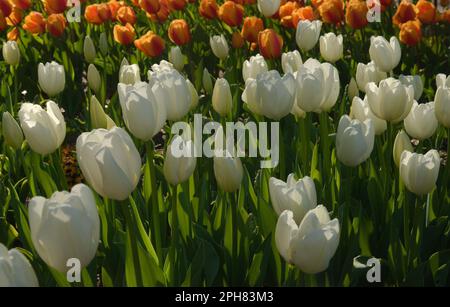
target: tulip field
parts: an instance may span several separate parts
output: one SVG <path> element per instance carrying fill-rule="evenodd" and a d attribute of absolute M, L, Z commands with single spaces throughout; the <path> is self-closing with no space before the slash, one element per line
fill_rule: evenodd
<path fill-rule="evenodd" d="M 163 0 L 0 0 L 0 75 L 0 286 L 83 287 L 195 286 L 202 287 L 251 287 L 450 286 L 450 33 L 450 2 L 446 0 Z"/>

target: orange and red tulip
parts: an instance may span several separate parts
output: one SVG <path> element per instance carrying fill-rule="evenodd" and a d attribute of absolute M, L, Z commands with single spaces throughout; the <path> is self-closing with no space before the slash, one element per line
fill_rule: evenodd
<path fill-rule="evenodd" d="M 168 0 L 169 6 L 174 10 L 183 10 L 187 4 L 186 0 Z"/>
<path fill-rule="evenodd" d="M 368 22 L 367 18 L 368 8 L 365 1 L 356 0 L 352 0 L 347 3 L 347 6 L 345 18 L 347 25 L 354 29 L 360 29 L 366 26 L 367 26 Z"/>
<path fill-rule="evenodd" d="M 148 13 L 151 14 L 155 14 L 159 11 L 161 6 L 159 0 L 140 0 L 139 3 L 140 7 Z"/>
<path fill-rule="evenodd" d="M 292 13 L 292 24 L 294 28 L 296 28 L 299 21 L 302 20 L 309 20 L 311 21 L 315 19 L 315 17 L 313 9 L 311 6 L 305 6 L 307 7 L 303 7 L 299 8 Z"/>
<path fill-rule="evenodd" d="M 46 23 L 45 19 L 41 13 L 34 11 L 32 11 L 26 16 L 24 20 L 23 29 L 33 34 L 40 34 L 45 32 L 46 24 Z"/>
<path fill-rule="evenodd" d="M 165 43 L 163 39 L 159 36 L 151 31 L 150 31 L 145 34 L 145 35 L 134 41 L 135 46 L 146 55 L 149 57 L 155 57 L 160 56 L 163 52 L 165 48 Z"/>
<path fill-rule="evenodd" d="M 12 5 L 10 1 L 8 0 L 0 0 L 0 10 L 3 14 L 3 16 L 9 16 L 11 13 L 12 9 Z"/>
<path fill-rule="evenodd" d="M 323 22 L 326 23 L 338 25 L 339 24 L 344 20 L 344 4 L 342 0 L 327 0 L 322 3 L 318 9 L 318 10 Z"/>
<path fill-rule="evenodd" d="M 89 23 L 96 24 L 98 25 L 103 23 L 103 21 L 100 17 L 98 13 L 98 5 L 96 4 L 92 4 L 94 5 L 88 5 L 85 10 L 85 18 Z"/>
<path fill-rule="evenodd" d="M 49 33 L 54 36 L 57 37 L 61 36 L 63 34 L 66 27 L 66 20 L 63 14 L 52 14 L 48 16 L 46 23 L 46 28 Z"/>
<path fill-rule="evenodd" d="M 400 32 L 399 37 L 401 42 L 409 46 L 413 46 L 417 45 L 420 41 L 422 37 L 421 24 L 419 20 L 411 20 L 402 24 L 400 28 Z"/>
<path fill-rule="evenodd" d="M 45 0 L 44 2 L 44 6 L 47 13 L 52 14 L 57 14 L 62 13 L 66 10 L 67 6 L 67 0 Z"/>
<path fill-rule="evenodd" d="M 19 24 L 22 21 L 23 17 L 23 13 L 22 9 L 19 8 L 14 6 L 11 13 L 10 14 L 7 19 L 7 24 L 10 26 L 15 26 Z"/>
<path fill-rule="evenodd" d="M 19 38 L 19 33 L 20 35 L 18 28 L 16 27 L 15 26 L 12 30 L 7 33 L 7 39 L 11 41 L 11 40 L 13 41 L 17 41 Z"/>
<path fill-rule="evenodd" d="M 188 23 L 183 19 L 177 19 L 175 20 L 174 20 L 170 23 L 168 31 L 168 35 L 171 41 L 177 45 L 184 45 L 188 43 L 191 39 L 190 29 Z"/>
<path fill-rule="evenodd" d="M 127 6 L 124 6 L 120 8 L 119 9 L 116 16 L 117 20 L 123 24 L 125 24 L 129 23 L 133 25 L 136 23 L 136 19 L 137 19 L 134 11 L 131 7 Z"/>
<path fill-rule="evenodd" d="M 250 16 L 252 17 L 245 17 L 244 22 L 241 33 L 244 39 L 249 42 L 252 43 L 256 43 L 258 40 L 258 36 L 260 32 L 264 30 L 264 26 L 263 21 L 262 19 L 255 16 Z"/>
<path fill-rule="evenodd" d="M 218 14 L 219 8 L 216 2 L 216 0 L 201 0 L 199 7 L 199 11 L 200 15 L 207 19 L 214 19 L 218 17 Z"/>
<path fill-rule="evenodd" d="M 283 44 L 283 39 L 275 30 L 271 29 L 267 29 L 259 33 L 258 38 L 258 44 L 261 55 L 268 59 L 272 59 L 280 57 L 282 52 Z"/>
<path fill-rule="evenodd" d="M 396 12 L 392 19 L 392 20 L 394 24 L 395 25 L 399 27 L 404 23 L 408 21 L 415 20 L 418 12 L 416 6 L 407 0 L 403 0 L 398 7 Z"/>
<path fill-rule="evenodd" d="M 436 20 L 436 9 L 433 3 L 429 1 L 424 0 L 420 0 L 416 3 L 416 7 L 418 11 L 418 17 L 421 22 L 425 24 L 430 24 L 435 22 Z"/>
<path fill-rule="evenodd" d="M 244 44 L 245 41 L 244 40 L 240 32 L 234 32 L 232 35 L 232 47 L 236 49 L 237 49 L 241 48 Z"/>
<path fill-rule="evenodd" d="M 32 0 L 14 0 L 13 2 L 15 6 L 23 10 L 26 10 L 30 8 L 32 4 L 31 1 Z"/>
<path fill-rule="evenodd" d="M 117 12 L 118 12 L 120 8 L 124 7 L 125 5 L 123 1 L 111 0 L 107 3 L 111 12 L 111 17 L 112 19 L 116 19 L 117 17 Z"/>
<path fill-rule="evenodd" d="M 241 5 L 235 3 L 235 2 L 227 0 L 219 9 L 219 18 L 225 23 L 231 27 L 238 26 L 241 24 L 244 16 L 244 7 Z"/>
<path fill-rule="evenodd" d="M 135 30 L 131 24 L 126 24 L 125 26 L 121 25 L 115 25 L 113 30 L 114 40 L 120 44 L 125 45 L 130 45 L 133 41 L 135 37 Z"/>

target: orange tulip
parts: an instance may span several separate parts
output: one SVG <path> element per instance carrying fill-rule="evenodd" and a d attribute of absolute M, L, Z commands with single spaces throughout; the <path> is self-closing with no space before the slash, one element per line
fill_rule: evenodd
<path fill-rule="evenodd" d="M 23 10 L 26 10 L 30 8 L 32 3 L 31 4 L 31 0 L 14 0 L 13 2 L 15 6 Z"/>
<path fill-rule="evenodd" d="M 107 3 L 111 12 L 111 18 L 113 19 L 117 19 L 117 14 L 120 8 L 124 7 L 125 5 L 123 1 L 111 0 Z"/>
<path fill-rule="evenodd" d="M 293 12 L 292 17 L 292 24 L 294 28 L 297 27 L 298 22 L 301 20 L 309 20 L 311 21 L 315 19 L 314 12 L 311 6 L 305 6 L 307 7 L 303 7 L 299 8 Z"/>
<path fill-rule="evenodd" d="M 264 57 L 264 58 L 271 59 L 277 58 L 281 56 L 283 44 L 283 39 L 275 30 L 271 29 L 267 29 L 259 33 L 258 38 L 258 44 L 260 52 Z"/>
<path fill-rule="evenodd" d="M 418 12 L 416 6 L 407 0 L 403 0 L 398 7 L 396 12 L 392 19 L 392 20 L 394 24 L 395 25 L 399 27 L 404 23 L 411 20 L 415 20 Z"/>
<path fill-rule="evenodd" d="M 320 7 L 321 5 L 322 4 L 323 4 L 325 0 L 312 0 L 311 2 L 314 8 L 316 8 L 316 9 Z"/>
<path fill-rule="evenodd" d="M 285 4 L 281 5 L 279 9 L 278 14 L 280 21 L 283 26 L 292 28 L 294 27 L 292 13 L 299 8 L 299 6 L 297 2 L 286 2 Z"/>
<path fill-rule="evenodd" d="M 323 22 L 337 25 L 341 23 L 344 19 L 344 4 L 342 0 L 326 0 L 326 1 L 322 3 L 318 9 L 318 10 Z"/>
<path fill-rule="evenodd" d="M 240 5 L 228 0 L 219 8 L 219 16 L 222 21 L 228 25 L 232 27 L 237 26 L 241 24 L 244 16 L 244 6 Z"/>
<path fill-rule="evenodd" d="M 234 32 L 232 35 L 232 47 L 236 49 L 237 49 L 241 48 L 244 44 L 244 40 L 240 32 Z"/>
<path fill-rule="evenodd" d="M 145 35 L 134 41 L 135 46 L 140 50 L 146 55 L 149 57 L 155 57 L 160 56 L 163 52 L 165 48 L 165 43 L 163 39 L 159 36 L 151 31 L 150 31 L 145 34 Z"/>
<path fill-rule="evenodd" d="M 134 11 L 131 7 L 127 6 L 122 6 L 117 12 L 117 17 L 116 15 L 117 20 L 123 24 L 125 24 L 129 23 L 133 25 L 136 23 L 136 16 Z"/>
<path fill-rule="evenodd" d="M 88 22 L 93 24 L 97 24 L 98 25 L 103 23 L 103 21 L 100 17 L 98 13 L 98 5 L 96 4 L 92 4 L 94 5 L 88 5 L 85 10 L 85 17 Z"/>
<path fill-rule="evenodd" d="M 199 8 L 199 11 L 200 15 L 207 19 L 214 19 L 218 17 L 218 12 L 219 8 L 216 2 L 216 0 L 201 0 Z"/>
<path fill-rule="evenodd" d="M 44 6 L 47 13 L 52 14 L 57 14 L 61 13 L 65 11 L 67 7 L 67 0 L 45 0 L 44 2 Z"/>
<path fill-rule="evenodd" d="M 420 41 L 422 37 L 421 25 L 420 21 L 416 20 L 411 20 L 406 22 L 401 25 L 399 37 L 401 42 L 409 46 L 413 46 L 417 45 Z"/>
<path fill-rule="evenodd" d="M 7 22 L 4 16 L 2 11 L 0 9 L 0 31 L 2 31 L 6 29 L 7 27 Z"/>
<path fill-rule="evenodd" d="M 63 14 L 52 14 L 48 16 L 46 26 L 48 32 L 52 35 L 56 37 L 58 37 L 62 35 L 63 34 L 66 27 L 66 20 Z"/>
<path fill-rule="evenodd" d="M 168 0 L 169 4 L 170 7 L 175 10 L 183 10 L 187 4 L 186 0 Z"/>
<path fill-rule="evenodd" d="M 114 40 L 120 44 L 125 45 L 130 45 L 133 41 L 135 37 L 135 30 L 131 24 L 126 24 L 125 26 L 119 25 L 115 25 L 113 31 L 114 36 Z"/>
<path fill-rule="evenodd" d="M 184 45 L 188 43 L 191 39 L 190 31 L 188 23 L 183 19 L 176 19 L 171 22 L 169 26 L 168 33 L 170 40 L 174 43 L 178 45 Z"/>
<path fill-rule="evenodd" d="M 13 9 L 11 13 L 8 17 L 7 20 L 7 24 L 10 26 L 15 26 L 19 24 L 22 21 L 23 17 L 23 12 L 20 8 L 16 7 L 13 7 Z"/>
<path fill-rule="evenodd" d="M 263 21 L 262 19 L 254 16 L 250 17 L 245 17 L 244 22 L 241 33 L 244 39 L 251 43 L 255 43 L 257 42 L 259 33 L 264 30 L 264 26 Z"/>
<path fill-rule="evenodd" d="M 3 14 L 5 16 L 9 16 L 12 10 L 12 5 L 9 0 L 0 0 L 0 10 Z"/>
<path fill-rule="evenodd" d="M 433 3 L 425 0 L 420 0 L 416 3 L 416 7 L 418 11 L 418 17 L 421 22 L 426 24 L 430 24 L 436 21 L 436 9 Z"/>
<path fill-rule="evenodd" d="M 351 0 L 351 1 L 347 3 L 347 6 L 345 18 L 347 25 L 354 29 L 360 29 L 368 25 L 367 15 L 368 9 L 365 1 L 355 0 Z"/>
<path fill-rule="evenodd" d="M 160 9 L 160 4 L 159 0 L 140 0 L 139 3 L 140 7 L 148 13 L 151 14 L 156 14 Z"/>
<path fill-rule="evenodd" d="M 108 4 L 106 3 L 101 3 L 100 5 L 99 3 L 97 9 L 99 18 L 104 22 L 112 19 L 112 13 L 110 8 Z"/>
<path fill-rule="evenodd" d="M 45 19 L 42 14 L 38 12 L 32 11 L 25 18 L 23 26 L 23 29 L 33 34 L 37 34 L 44 33 L 45 31 L 46 23 Z"/>
<path fill-rule="evenodd" d="M 441 18 L 440 18 L 443 22 L 450 23 L 450 9 L 448 9 L 441 14 Z"/>
<path fill-rule="evenodd" d="M 7 33 L 7 39 L 10 40 L 17 41 L 19 38 L 19 31 L 17 27 L 14 27 L 12 30 Z"/>

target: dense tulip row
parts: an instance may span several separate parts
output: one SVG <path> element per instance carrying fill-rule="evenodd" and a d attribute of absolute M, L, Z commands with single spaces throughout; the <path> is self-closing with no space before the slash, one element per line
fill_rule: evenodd
<path fill-rule="evenodd" d="M 369 257 L 381 262 L 383 285 L 447 285 L 447 272 L 440 266 L 449 264 L 450 167 L 448 162 L 450 129 L 450 74 L 449 67 L 450 9 L 445 1 L 432 2 L 339 0 L 307 1 L 265 0 L 190 1 L 184 0 L 81 1 L 81 7 L 70 7 L 65 0 L 24 1 L 0 0 L 0 31 L 4 31 L 1 94 L 2 129 L 0 160 L 0 286 L 69 286 L 75 284 L 90 286 L 172 286 L 249 285 L 308 286 L 365 285 Z M 80 8 L 80 21 L 70 20 L 69 12 Z M 237 131 L 237 139 L 228 133 L 230 122 Z M 378 22 L 371 20 L 371 12 L 380 13 Z"/>

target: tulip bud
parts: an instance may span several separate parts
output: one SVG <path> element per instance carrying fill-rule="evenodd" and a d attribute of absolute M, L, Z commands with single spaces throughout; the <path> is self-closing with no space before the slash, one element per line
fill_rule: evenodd
<path fill-rule="evenodd" d="M 399 42 L 395 36 L 391 37 L 389 43 L 385 38 L 381 36 L 377 36 L 375 37 L 371 37 L 371 42 L 369 50 L 369 54 L 371 59 L 380 70 L 384 72 L 389 72 L 393 70 L 399 63 L 401 58 L 401 50 Z"/>
<path fill-rule="evenodd" d="M 271 71 L 259 74 L 255 79 L 247 79 L 246 83 L 246 87 L 242 95 L 242 99 L 247 105 L 251 111 L 259 115 L 263 115 L 274 120 L 278 120 L 289 114 L 291 111 L 294 103 L 295 91 L 294 87 L 295 83 L 293 76 L 289 73 L 281 77 L 278 71 L 273 70 Z M 276 104 L 272 103 L 277 100 Z"/>
<path fill-rule="evenodd" d="M 296 35 L 296 41 L 298 46 L 301 50 L 306 52 L 312 49 L 316 45 L 319 38 L 322 24 L 322 22 L 318 20 L 311 21 L 307 20 L 300 20 L 297 26 Z"/>
<path fill-rule="evenodd" d="M 379 118 L 372 112 L 368 104 L 366 96 L 363 101 L 360 97 L 354 97 L 352 101 L 351 112 L 350 117 L 359 120 L 361 123 L 368 119 L 371 119 L 374 126 L 375 131 L 375 135 L 381 135 L 387 129 L 387 125 L 386 121 Z"/>
<path fill-rule="evenodd" d="M 84 40 L 84 44 L 83 48 L 84 52 L 84 56 L 87 62 L 89 63 L 93 63 L 96 57 L 96 50 L 93 42 L 90 36 L 86 36 Z"/>
<path fill-rule="evenodd" d="M 100 34 L 99 43 L 100 50 L 103 55 L 107 55 L 108 53 L 108 41 L 107 36 L 105 32 L 103 32 Z"/>
<path fill-rule="evenodd" d="M 405 150 L 410 152 L 414 152 L 413 145 L 412 147 L 411 141 L 407 134 L 406 134 L 404 130 L 402 130 L 397 133 L 394 143 L 393 150 L 393 159 L 398 168 L 399 164 L 400 166 L 400 159 L 401 155 Z"/>
<path fill-rule="evenodd" d="M 3 44 L 2 53 L 3 53 L 3 57 L 6 63 L 13 66 L 18 65 L 20 61 L 20 51 L 18 47 L 18 45 L 16 41 L 8 41 Z"/>
<path fill-rule="evenodd" d="M 440 165 L 440 157 L 438 151 L 433 149 L 427 152 L 425 155 L 411 152 L 405 150 L 401 155 L 400 162 L 400 177 L 408 190 L 417 195 L 422 195 L 430 193 L 434 188 L 438 177 Z"/>
<path fill-rule="evenodd" d="M 211 76 L 207 68 L 204 68 L 203 73 L 202 81 L 203 85 L 203 88 L 207 94 L 211 94 L 213 89 L 212 81 Z"/>
<path fill-rule="evenodd" d="M 177 46 L 170 48 L 170 50 L 168 56 L 169 60 L 178 71 L 182 71 L 185 64 L 184 61 L 184 56 L 181 51 L 181 49 Z"/>
<path fill-rule="evenodd" d="M 197 106 L 199 102 L 199 96 L 197 91 L 195 87 L 189 79 L 186 79 L 186 82 L 190 92 L 191 96 L 191 105 L 190 109 L 192 110 L 197 107 Z"/>
<path fill-rule="evenodd" d="M 49 100 L 46 104 L 46 111 L 39 104 L 23 103 L 19 111 L 19 120 L 26 139 L 32 150 L 42 155 L 50 154 L 59 148 L 65 138 L 66 130 L 66 124 L 63 116 L 58 106 L 55 102 Z"/>
<path fill-rule="evenodd" d="M 360 90 L 365 93 L 365 89 L 367 84 L 373 81 L 376 85 L 377 84 L 382 80 L 387 78 L 387 76 L 386 72 L 384 72 L 380 71 L 378 67 L 376 67 L 374 62 L 369 62 L 368 64 L 358 63 L 356 73 L 356 80 L 359 90 Z"/>
<path fill-rule="evenodd" d="M 435 115 L 439 123 L 441 123 L 444 127 L 449 128 L 450 128 L 450 87 L 444 86 L 440 86 L 437 90 L 435 96 Z"/>
<path fill-rule="evenodd" d="M 31 265 L 28 260 L 20 251 L 15 248 L 8 250 L 4 245 L 0 243 L 0 287 L 39 287 L 38 280 L 32 266 Z"/>
<path fill-rule="evenodd" d="M 222 60 L 223 60 L 228 57 L 229 49 L 228 44 L 223 34 L 219 35 L 218 35 L 210 37 L 210 45 L 214 55 L 218 58 Z"/>
<path fill-rule="evenodd" d="M 23 133 L 20 127 L 16 121 L 9 112 L 3 112 L 2 119 L 2 130 L 5 143 L 15 149 L 19 149 L 21 147 L 24 137 L 23 138 Z"/>
<path fill-rule="evenodd" d="M 342 58 L 343 56 L 343 38 L 341 34 L 337 36 L 331 32 L 320 37 L 320 52 L 323 58 L 327 61 L 333 63 Z"/>
<path fill-rule="evenodd" d="M 435 103 L 431 102 L 423 104 L 418 104 L 415 100 L 408 115 L 404 120 L 404 126 L 407 133 L 412 137 L 419 140 L 423 140 L 428 138 L 432 136 L 435 132 L 438 126 L 438 122 L 435 113 Z"/>
<path fill-rule="evenodd" d="M 78 137 L 76 145 L 77 159 L 84 177 L 97 193 L 104 197 L 121 201 L 127 199 L 136 187 L 139 181 L 141 170 L 141 158 L 130 136 L 122 128 L 114 127 L 110 130 L 100 129 L 95 129 L 90 132 L 83 133 Z"/>
<path fill-rule="evenodd" d="M 152 90 L 152 86 L 150 84 L 143 82 L 139 82 L 132 85 L 118 84 L 118 93 L 124 121 L 129 131 L 138 138 L 144 141 L 148 141 L 161 130 L 165 123 L 167 118 L 166 108 L 163 101 L 157 100 Z"/>
<path fill-rule="evenodd" d="M 252 56 L 249 60 L 244 61 L 242 70 L 243 76 L 244 81 L 245 81 L 250 78 L 255 79 L 261 73 L 267 72 L 268 70 L 268 66 L 265 60 L 261 55 L 257 54 L 256 56 Z"/>
<path fill-rule="evenodd" d="M 64 67 L 56 62 L 52 61 L 53 62 L 44 64 L 40 63 L 38 67 L 38 79 L 41 90 L 45 92 L 49 97 L 54 97 L 64 90 L 65 84 L 65 74 Z"/>
<path fill-rule="evenodd" d="M 101 82 L 102 82 L 100 74 L 94 64 L 90 64 L 88 67 L 87 78 L 89 87 L 96 93 L 98 94 L 100 92 L 101 86 Z"/>
<path fill-rule="evenodd" d="M 299 70 L 303 63 L 301 56 L 298 50 L 285 53 L 282 54 L 282 67 L 284 74 L 297 72 Z"/>
<path fill-rule="evenodd" d="M 170 184 L 175 185 L 179 184 L 188 180 L 190 176 L 194 173 L 196 165 L 196 159 L 194 155 L 194 144 L 192 140 L 184 140 L 183 137 L 178 135 L 171 142 L 167 148 L 166 154 L 163 167 L 163 170 L 165 178 Z"/>
<path fill-rule="evenodd" d="M 366 84 L 366 92 L 369 105 L 374 114 L 378 117 L 387 121 L 394 122 L 398 122 L 404 119 L 410 111 L 414 100 L 414 91 L 413 87 L 404 85 L 399 81 L 393 78 L 388 78 L 381 81 L 378 88 L 374 82 Z"/>
<path fill-rule="evenodd" d="M 445 87 L 450 88 L 450 75 L 446 76 L 445 74 L 441 73 L 436 75 L 436 86 L 437 88 L 441 87 Z"/>
<path fill-rule="evenodd" d="M 224 152 L 222 157 L 215 156 L 213 160 L 215 177 L 219 188 L 225 192 L 233 192 L 239 189 L 243 178 L 243 167 L 241 161 L 238 157 L 234 157 L 228 152 Z"/>
<path fill-rule="evenodd" d="M 352 101 L 354 97 L 359 97 L 359 91 L 356 80 L 352 77 L 348 86 L 348 95 L 350 100 Z"/>
<path fill-rule="evenodd" d="M 232 111 L 232 107 L 233 103 L 232 100 L 232 96 L 229 84 L 227 80 L 223 78 L 218 78 L 215 83 L 212 96 L 212 105 L 215 111 L 220 115 L 225 117 Z"/>
<path fill-rule="evenodd" d="M 287 182 L 271 177 L 269 183 L 270 198 L 274 209 L 279 216 L 283 211 L 288 210 L 293 212 L 293 218 L 297 224 L 301 223 L 302 219 L 309 210 L 314 209 L 317 205 L 317 199 L 315 186 L 313 180 L 307 176 L 297 181 L 295 179 L 294 174 L 290 174 L 287 179 Z"/>
<path fill-rule="evenodd" d="M 270 17 L 274 15 L 278 10 L 280 6 L 280 0 L 258 0 L 257 3 L 258 10 L 266 17 Z"/>
<path fill-rule="evenodd" d="M 108 129 L 108 130 L 115 126 L 116 126 L 113 120 L 105 113 L 103 108 L 98 100 L 95 96 L 92 96 L 90 100 L 90 107 L 89 107 L 91 123 L 93 129 L 98 129 L 102 128 L 104 129 Z"/>
<path fill-rule="evenodd" d="M 119 81 L 120 83 L 129 84 L 133 84 L 141 81 L 140 72 L 139 66 L 136 64 L 129 65 L 128 62 L 124 63 L 124 60 L 119 70 Z"/>
<path fill-rule="evenodd" d="M 301 270 L 308 274 L 314 274 L 322 272 L 328 268 L 329 262 L 335 253 L 339 244 L 340 229 L 338 219 L 330 220 L 329 214 L 327 210 L 322 204 L 313 209 L 308 211 L 298 227 L 295 221 L 293 212 L 288 210 L 283 211 L 279 217 L 275 230 L 275 242 L 278 250 L 281 255 L 286 261 L 295 265 Z"/>
<path fill-rule="evenodd" d="M 375 129 L 371 119 L 368 119 L 363 122 L 356 119 L 352 120 L 349 116 L 343 115 L 339 122 L 336 137 L 336 155 L 340 162 L 347 166 L 353 167 L 357 166 L 365 161 L 369 158 L 374 146 Z"/>
<path fill-rule="evenodd" d="M 38 254 L 46 264 L 64 274 L 70 267 L 67 266 L 67 261 L 73 257 L 79 260 L 82 268 L 86 267 L 94 257 L 96 253 L 99 241 L 100 231 L 100 222 L 95 200 L 94 196 L 90 188 L 83 184 L 77 184 L 72 189 L 70 193 L 66 191 L 60 192 L 55 192 L 49 199 L 39 196 L 32 198 L 29 204 L 29 217 L 31 237 L 34 246 Z"/>

